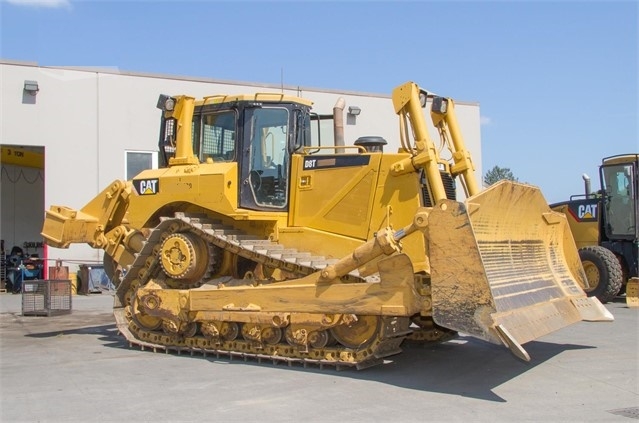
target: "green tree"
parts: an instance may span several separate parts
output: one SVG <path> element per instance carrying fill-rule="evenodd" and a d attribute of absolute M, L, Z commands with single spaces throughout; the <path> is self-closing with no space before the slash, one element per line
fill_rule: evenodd
<path fill-rule="evenodd" d="M 502 168 L 498 166 L 494 166 L 494 167 L 485 173 L 483 181 L 486 187 L 490 186 L 499 181 L 502 180 L 518 181 L 518 178 L 515 177 L 510 169 L 511 168 Z"/>

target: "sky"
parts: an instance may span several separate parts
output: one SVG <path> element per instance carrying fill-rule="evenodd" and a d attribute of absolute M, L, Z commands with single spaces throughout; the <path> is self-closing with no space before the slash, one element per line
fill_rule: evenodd
<path fill-rule="evenodd" d="M 584 192 L 583 173 L 590 175 L 594 190 L 599 188 L 597 173 L 602 157 L 639 151 L 639 67 L 639 1 L 626 1 L 194 1 L 0 0 L 0 55 L 1 59 L 34 62 L 41 66 L 77 66 L 118 68 L 122 71 L 152 73 L 273 84 L 280 84 L 325 89 L 390 94 L 393 88 L 411 79 L 429 91 L 461 101 L 476 102 L 480 105 L 483 173 L 496 166 L 509 169 L 519 181 L 539 186 L 550 204 Z"/>

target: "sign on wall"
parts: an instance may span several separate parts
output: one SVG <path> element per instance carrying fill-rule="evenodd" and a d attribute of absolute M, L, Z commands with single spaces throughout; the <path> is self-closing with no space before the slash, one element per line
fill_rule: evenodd
<path fill-rule="evenodd" d="M 1 157 L 0 161 L 4 164 L 8 164 L 27 167 L 42 169 L 44 168 L 44 154 L 18 147 L 2 146 L 1 149 Z"/>

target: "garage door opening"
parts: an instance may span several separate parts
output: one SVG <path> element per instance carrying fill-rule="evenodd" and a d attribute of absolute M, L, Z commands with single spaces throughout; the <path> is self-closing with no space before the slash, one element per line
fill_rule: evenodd
<path fill-rule="evenodd" d="M 2 245 L 0 253 L 0 278 L 5 289 L 12 289 L 18 279 L 46 279 L 46 251 L 40 234 L 44 220 L 44 146 L 0 145 L 1 152 L 0 169 L 0 237 Z"/>

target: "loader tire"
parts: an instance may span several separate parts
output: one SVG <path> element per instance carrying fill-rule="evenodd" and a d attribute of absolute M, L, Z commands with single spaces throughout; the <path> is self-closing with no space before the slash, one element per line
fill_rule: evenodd
<path fill-rule="evenodd" d="M 591 288 L 585 290 L 589 297 L 597 297 L 603 304 L 615 298 L 622 286 L 623 280 L 623 275 L 621 267 L 615 255 L 609 250 L 600 246 L 588 246 L 579 250 L 579 255 Z"/>

